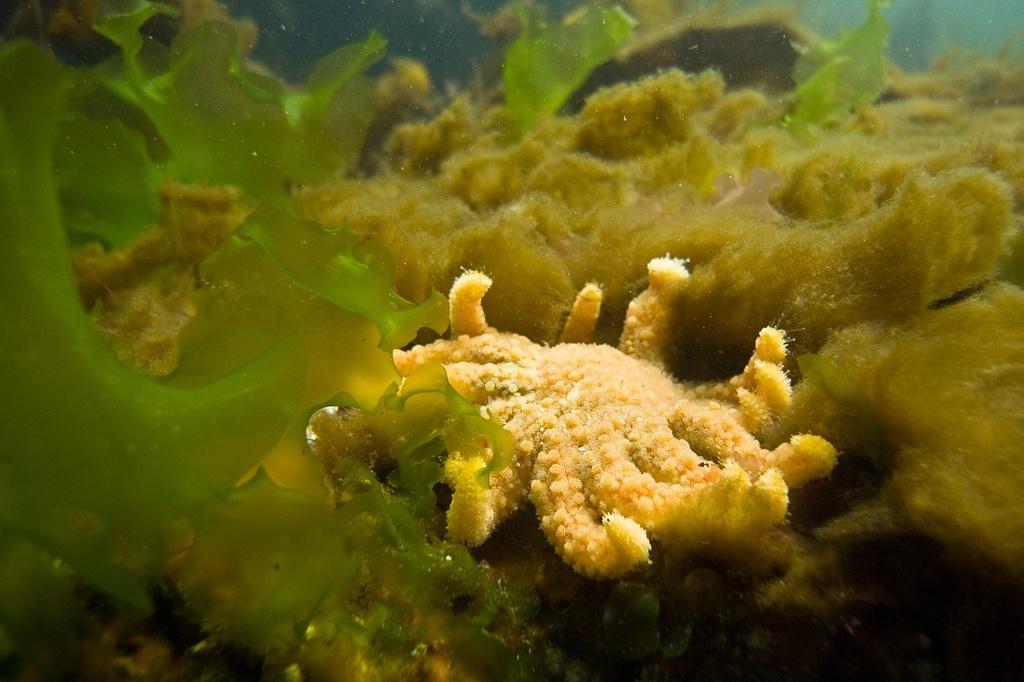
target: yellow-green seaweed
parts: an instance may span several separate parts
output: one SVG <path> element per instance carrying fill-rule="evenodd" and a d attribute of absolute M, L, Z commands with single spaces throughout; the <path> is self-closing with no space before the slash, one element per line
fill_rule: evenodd
<path fill-rule="evenodd" d="M 253 235 L 231 238 L 203 267 L 223 278 L 254 277 L 245 288 L 249 306 L 231 306 L 232 292 L 212 287 L 184 341 L 183 365 L 165 384 L 122 366 L 94 332 L 76 293 L 60 212 L 51 153 L 72 77 L 68 70 L 28 42 L 0 45 L 0 64 L 10 77 L 0 88 L 0 216 L 3 220 L 1 309 L 20 320 L 0 343 L 6 380 L 0 395 L 10 449 L 0 468 L 0 528 L 5 542 L 26 540 L 64 562 L 79 580 L 145 610 L 150 585 L 164 574 L 171 556 L 180 552 L 174 575 L 198 618 L 213 634 L 242 641 L 271 660 L 281 652 L 294 652 L 314 616 L 343 622 L 372 656 L 386 649 L 378 635 L 391 632 L 388 645 L 406 650 L 420 638 L 447 638 L 454 650 L 466 645 L 459 668 L 500 666 L 511 674 L 527 674 L 529 661 L 513 662 L 503 641 L 487 631 L 498 612 L 529 602 L 489 586 L 463 548 L 429 543 L 405 502 L 392 500 L 375 479 L 364 476 L 362 492 L 338 513 L 329 512 L 322 487 L 310 493 L 285 490 L 261 473 L 240 489 L 235 483 L 285 436 L 301 448 L 305 419 L 349 377 L 374 383 L 351 364 L 361 352 L 387 358 L 370 323 L 358 326 L 344 306 L 372 316 L 392 344 L 406 343 L 429 316 L 430 306 L 413 308 L 389 292 L 391 282 L 378 257 L 342 230 L 310 242 L 318 225 L 283 236 L 273 220 L 289 225 L 286 215 L 258 211 L 252 219 Z M 378 612 L 372 635 L 365 621 L 351 619 L 346 599 L 355 577 L 386 590 L 387 576 L 373 571 L 386 566 L 399 573 L 418 604 L 436 613 L 427 619 L 398 604 Z M 343 359 L 338 372 L 323 379 L 309 373 L 305 358 L 322 362 L 327 354 Z M 32 624 L 15 610 L 4 614 L 4 632 L 19 633 Z M 324 269 L 288 273 L 316 250 Z M 398 638 L 393 624 L 409 619 L 433 623 L 427 632 L 409 623 Z M 448 600 L 462 594 L 472 608 L 453 613 Z M 347 573 L 335 560 L 351 540 Z M 359 285 L 341 293 L 345 278 L 359 278 Z M 359 523 L 370 524 L 367 534 L 355 533 Z M 338 346 L 322 349 L 318 337 Z M 27 81 L 47 86 L 22 88 Z"/>
<path fill-rule="evenodd" d="M 792 95 L 795 105 L 786 120 L 789 127 L 805 129 L 809 126 L 825 124 L 861 105 L 873 102 L 884 90 L 886 79 L 886 65 L 885 54 L 889 37 L 889 26 L 880 11 L 889 4 L 889 0 L 867 0 L 867 17 L 864 24 L 833 42 L 822 42 L 814 46 L 801 56 L 794 67 L 793 76 L 797 86 Z"/>
<path fill-rule="evenodd" d="M 302 89 L 294 89 L 250 67 L 243 58 L 235 28 L 226 22 L 205 21 L 180 32 L 168 48 L 140 32 L 144 24 L 158 14 L 176 14 L 176 10 L 164 4 L 135 0 L 123 8 L 101 13 L 94 29 L 120 47 L 120 53 L 96 67 L 75 69 L 71 74 L 75 88 L 63 124 L 57 166 L 68 229 L 121 247 L 156 219 L 155 186 L 160 179 L 236 185 L 254 195 L 283 195 L 289 185 L 317 181 L 350 165 L 357 157 L 374 114 L 374 90 L 362 72 L 382 57 L 387 41 L 374 31 L 364 41 L 339 48 L 319 61 Z"/>
<path fill-rule="evenodd" d="M 1 513 L 5 530 L 30 537 L 68 562 L 82 577 L 136 605 L 147 601 L 138 576 L 166 552 L 157 531 L 177 514 L 184 513 L 219 488 L 227 487 L 271 445 L 296 408 L 301 367 L 285 344 L 276 347 L 223 380 L 189 390 L 164 387 L 120 365 L 95 334 L 76 296 L 59 213 L 50 153 L 56 134 L 56 117 L 71 83 L 63 69 L 37 47 L 23 43 L 0 45 L 0 60 L 6 74 L 0 100 L 3 106 L 0 133 L 3 163 L 0 204 L 3 227 L 2 309 L 19 320 L 4 335 L 0 349 L 6 373 L 1 397 L 10 453 L 0 471 Z"/>
<path fill-rule="evenodd" d="M 505 52 L 504 77 L 506 105 L 516 122 L 520 133 L 528 130 L 539 117 L 555 113 L 584 81 L 593 69 L 612 57 L 617 49 L 629 39 L 635 22 L 618 6 L 610 8 L 590 8 L 574 21 L 549 25 L 544 18 L 543 6 L 523 2 L 515 9 L 522 26 L 521 33 Z"/>

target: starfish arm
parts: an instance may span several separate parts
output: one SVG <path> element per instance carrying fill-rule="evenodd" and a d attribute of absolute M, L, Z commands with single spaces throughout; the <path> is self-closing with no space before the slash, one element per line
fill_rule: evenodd
<path fill-rule="evenodd" d="M 630 461 L 620 461 L 605 467 L 587 484 L 588 492 L 598 504 L 598 510 L 603 512 L 616 511 L 633 520 L 646 529 L 657 529 L 662 523 L 664 518 L 687 496 L 693 494 L 693 485 L 682 483 L 668 483 L 656 481 L 652 476 L 639 470 Z"/>
<path fill-rule="evenodd" d="M 789 406 L 791 399 L 791 386 L 782 366 L 786 356 L 785 336 L 783 331 L 770 327 L 765 327 L 760 332 L 755 344 L 755 349 L 743 372 L 732 380 L 732 384 L 738 389 L 744 389 L 754 394 L 762 401 L 773 416 L 777 416 Z"/>
<path fill-rule="evenodd" d="M 562 331 L 559 342 L 566 343 L 583 343 L 591 340 L 599 315 L 603 297 L 603 293 L 599 285 L 595 283 L 588 283 L 577 295 Z"/>
<path fill-rule="evenodd" d="M 451 452 L 445 463 L 444 470 L 445 480 L 451 487 L 453 491 L 451 503 L 447 513 L 447 526 L 449 539 L 473 547 L 479 545 L 487 539 L 497 523 L 490 489 L 481 485 L 478 479 L 478 472 L 486 466 L 486 460 L 480 456 L 465 457 Z"/>
<path fill-rule="evenodd" d="M 695 453 L 686 441 L 677 439 L 666 419 L 656 419 L 636 424 L 627 434 L 630 446 L 630 458 L 639 470 L 649 474 L 657 481 L 664 483 L 688 483 L 695 479 L 703 478 L 708 463 Z"/>
<path fill-rule="evenodd" d="M 734 410 L 713 401 L 692 400 L 681 400 L 675 406 L 669 421 L 677 438 L 686 440 L 695 451 L 713 461 L 720 462 L 732 459 L 750 473 L 759 473 L 768 467 L 769 452 L 761 447 L 758 441 L 742 426 Z"/>
<path fill-rule="evenodd" d="M 519 457 L 499 471 L 491 475 L 487 486 L 481 485 L 479 474 L 489 459 L 481 456 L 465 457 L 455 453 L 446 460 L 444 472 L 446 481 L 453 489 L 452 501 L 447 513 L 447 524 L 448 534 L 451 539 L 472 547 L 480 545 L 488 538 L 497 526 L 522 504 L 528 487 L 529 469 L 522 466 Z"/>
<path fill-rule="evenodd" d="M 621 351 L 631 356 L 659 366 L 663 365 L 664 355 L 670 339 L 669 311 L 672 297 L 679 287 L 688 280 L 689 274 L 683 260 L 666 257 L 651 260 L 648 265 L 649 287 L 629 304 L 624 328 L 618 346 Z"/>
<path fill-rule="evenodd" d="M 557 553 L 577 572 L 593 578 L 613 578 L 618 577 L 649 561 L 650 543 L 646 532 L 640 525 L 617 510 L 612 510 L 599 517 L 588 501 L 583 482 L 575 476 L 574 460 L 579 454 L 564 433 L 564 441 L 540 454 L 534 468 L 534 478 L 530 490 L 530 496 L 541 522 L 541 528 Z"/>
<path fill-rule="evenodd" d="M 787 484 L 791 487 L 799 487 L 809 481 L 828 475 L 835 465 L 838 455 L 834 446 L 822 437 L 810 434 L 794 435 L 790 440 L 771 451 L 769 461 L 771 465 L 781 471 Z"/>
<path fill-rule="evenodd" d="M 692 389 L 692 394 L 700 398 L 738 403 L 743 417 L 743 426 L 752 432 L 758 432 L 782 413 L 790 405 L 792 392 L 791 384 L 782 366 L 786 356 L 785 336 L 783 331 L 770 327 L 764 327 L 755 342 L 755 349 L 743 371 L 726 382 L 699 384 Z"/>
<path fill-rule="evenodd" d="M 753 476 L 759 476 L 770 469 L 778 469 L 787 485 L 796 486 L 829 473 L 834 465 L 836 457 L 835 449 L 824 439 L 817 436 L 799 436 L 773 450 L 764 449 L 754 436 L 746 430 L 734 411 L 711 401 L 693 401 L 683 400 L 676 404 L 670 421 L 677 436 L 688 441 L 695 450 L 721 462 L 732 460 Z"/>
<path fill-rule="evenodd" d="M 720 474 L 711 484 L 701 487 L 685 498 L 668 514 L 654 535 L 669 552 L 678 553 L 696 550 L 713 552 L 720 555 L 741 555 L 749 550 L 751 543 L 762 539 L 769 530 L 784 520 L 788 506 L 788 487 L 777 470 L 771 469 L 755 478 L 734 461 L 726 461 L 719 470 Z"/>
<path fill-rule="evenodd" d="M 449 296 L 451 337 L 456 338 L 463 335 L 475 336 L 481 334 L 487 330 L 487 324 L 482 304 L 482 300 L 492 284 L 492 280 L 482 273 L 475 271 L 466 271 L 456 278 L 452 286 Z"/>

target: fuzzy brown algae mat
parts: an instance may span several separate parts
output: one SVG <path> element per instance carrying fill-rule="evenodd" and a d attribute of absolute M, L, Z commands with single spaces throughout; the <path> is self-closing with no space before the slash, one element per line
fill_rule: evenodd
<path fill-rule="evenodd" d="M 1012 68 L 981 67 L 894 80 L 886 98 L 814 133 L 787 124 L 778 101 L 756 88 L 727 88 L 719 73 L 667 71 L 591 93 L 576 114 L 546 118 L 521 136 L 505 111 L 459 96 L 431 120 L 399 126 L 382 142 L 377 173 L 310 184 L 294 194 L 303 217 L 332 229 L 343 223 L 375 243 L 354 263 L 393 262 L 397 292 L 409 302 L 428 302 L 460 280 L 452 299 L 453 341 L 423 329 L 419 347 L 394 354 L 407 384 L 373 403 L 394 373 L 389 354 L 373 346 L 383 330 L 324 301 L 261 259 L 254 243 L 274 236 L 250 219 L 242 239 L 230 237 L 250 215 L 252 197 L 234 187 L 167 183 L 160 191 L 160 224 L 120 249 L 80 246 L 73 257 L 77 286 L 95 328 L 126 364 L 186 386 L 221 360 L 257 357 L 249 338 L 287 325 L 311 355 L 302 404 L 342 403 L 315 413 L 306 436 L 323 469 L 301 451 L 306 417 L 290 426 L 263 465 L 297 489 L 316 485 L 325 470 L 332 507 L 281 492 L 262 474 L 195 517 L 192 545 L 169 562 L 155 620 L 141 622 L 92 596 L 83 616 L 100 634 L 77 640 L 73 656 L 101 676 L 326 679 L 566 678 L 803 679 L 823 678 L 1009 679 L 1022 668 L 1020 607 L 1024 590 L 1024 292 L 1024 107 L 986 100 L 975 78 L 1014 92 Z M 604 506 L 629 504 L 615 485 L 647 484 L 621 463 L 656 458 L 654 443 L 679 449 L 661 468 L 686 467 L 722 482 L 666 522 L 637 504 L 630 515 Z M 635 430 L 626 453 L 601 445 L 623 433 L 574 431 L 592 414 L 614 415 L 616 399 L 648 419 L 681 395 L 690 401 L 667 432 Z M 556 478 L 527 500 L 524 486 L 476 486 L 492 467 L 496 475 Z M 415 373 L 412 359 L 449 350 L 450 379 Z M 248 324 L 237 343 L 204 323 L 211 310 Z M 532 447 L 561 425 L 574 432 L 556 460 Z M 414 405 L 416 390 L 438 400 L 445 421 L 429 425 Z M 592 444 L 622 475 L 582 474 Z M 615 563 L 594 538 L 602 524 L 624 552 Z M 753 463 L 733 461 L 719 445 L 748 443 Z M 296 220 L 288 227 L 326 247 L 324 233 Z M 238 567 L 266 565 L 266 556 L 285 557 L 265 576 Z M 285 620 L 293 601 L 311 604 L 298 624 Z M 801 454 L 766 471 L 757 458 Z M 674 275 L 658 295 L 659 263 Z M 513 460 L 517 446 L 544 466 Z M 417 486 L 427 493 L 402 500 L 399 492 Z M 477 365 L 453 355 L 480 351 Z M 556 343 L 591 339 L 611 346 Z M 654 298 L 658 315 L 642 310 Z"/>

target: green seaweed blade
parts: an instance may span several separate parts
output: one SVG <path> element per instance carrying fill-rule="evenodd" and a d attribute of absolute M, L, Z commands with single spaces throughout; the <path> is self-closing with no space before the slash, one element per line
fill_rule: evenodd
<path fill-rule="evenodd" d="M 447 305 L 440 293 L 434 290 L 425 302 L 415 305 L 401 298 L 393 289 L 393 278 L 377 253 L 360 249 L 365 247 L 356 233 L 345 225 L 332 231 L 301 219 L 282 209 L 255 214 L 242 228 L 242 233 L 253 239 L 294 284 L 321 297 L 342 308 L 372 321 L 381 332 L 381 346 L 386 349 L 400 347 L 413 339 L 420 328 L 426 326 L 440 333 L 447 327 Z"/>
<path fill-rule="evenodd" d="M 98 66 L 73 70 L 76 89 L 63 123 L 56 161 L 66 226 L 73 234 L 101 239 L 107 246 L 123 246 L 156 221 L 158 210 L 155 189 L 162 180 L 237 185 L 254 201 L 282 198 L 293 185 L 317 182 L 349 168 L 357 158 L 375 114 L 375 87 L 363 72 L 383 56 L 387 41 L 375 31 L 363 41 L 341 47 L 320 59 L 304 87 L 293 88 L 249 66 L 234 26 L 211 19 L 181 31 L 168 47 L 144 35 L 143 26 L 156 15 L 177 15 L 175 8 L 159 3 L 137 0 L 118 10 L 102 14 L 93 28 L 120 48 L 120 53 Z"/>
<path fill-rule="evenodd" d="M 7 444 L 0 469 L 0 525 L 34 539 L 68 562 L 89 582 L 135 605 L 147 604 L 139 576 L 162 554 L 160 528 L 218 490 L 229 487 L 272 446 L 297 409 L 302 373 L 301 357 L 281 344 L 222 380 L 188 390 L 161 385 L 122 366 L 93 331 L 76 293 L 61 219 L 51 153 L 56 136 L 56 119 L 71 85 L 68 72 L 34 45 L 17 42 L 0 46 L 0 68 L 5 75 L 0 94 L 0 309 L 12 323 L 0 337 L 0 358 L 4 377 L 0 393 Z M 127 556 L 117 548 L 132 547 Z"/>
<path fill-rule="evenodd" d="M 889 4 L 889 0 L 868 0 L 868 16 L 863 25 L 834 42 L 822 42 L 800 57 L 794 67 L 793 77 L 798 85 L 792 96 L 795 104 L 785 123 L 793 129 L 807 129 L 812 126 L 825 125 L 861 105 L 871 103 L 883 93 L 886 82 L 886 51 L 890 34 L 888 22 L 881 16 L 881 10 Z"/>
<path fill-rule="evenodd" d="M 635 21 L 620 7 L 588 9 L 582 17 L 571 23 L 550 25 L 544 20 L 542 8 L 524 3 L 516 9 L 523 27 L 521 33 L 505 53 L 504 78 L 506 104 L 517 124 L 520 135 L 529 130 L 540 117 L 554 114 L 583 83 L 593 69 L 612 58 L 617 50 L 631 38 Z"/>

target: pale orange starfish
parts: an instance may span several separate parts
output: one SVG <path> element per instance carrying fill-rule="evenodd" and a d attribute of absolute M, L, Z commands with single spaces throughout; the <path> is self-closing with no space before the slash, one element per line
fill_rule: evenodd
<path fill-rule="evenodd" d="M 494 417 L 514 436 L 515 454 L 509 465 L 491 474 L 489 488 L 481 487 L 475 475 L 486 463 L 486 456 L 450 452 L 444 472 L 454 492 L 447 519 L 450 537 L 474 547 L 487 539 L 497 525 L 529 498 L 537 512 L 543 531 L 558 554 L 578 572 L 593 577 L 617 577 L 650 560 L 651 537 L 669 550 L 682 551 L 700 546 L 739 547 L 785 519 L 789 488 L 829 473 L 837 457 L 834 448 L 819 436 L 800 435 L 772 450 L 764 449 L 753 435 L 789 404 L 790 384 L 780 365 L 786 354 L 782 332 L 766 327 L 759 335 L 752 358 L 743 373 L 723 384 L 693 386 L 673 380 L 662 363 L 670 332 L 667 311 L 671 296 L 689 280 L 683 261 L 661 257 L 649 263 L 649 287 L 630 304 L 618 348 L 585 342 L 594 328 L 601 304 L 601 288 L 588 284 L 577 297 L 558 345 L 539 345 L 520 335 L 499 332 L 487 325 L 481 302 L 492 281 L 480 272 L 466 272 L 455 280 L 450 295 L 451 339 L 394 352 L 395 365 L 404 378 L 426 363 L 443 363 L 453 388 Z"/>

